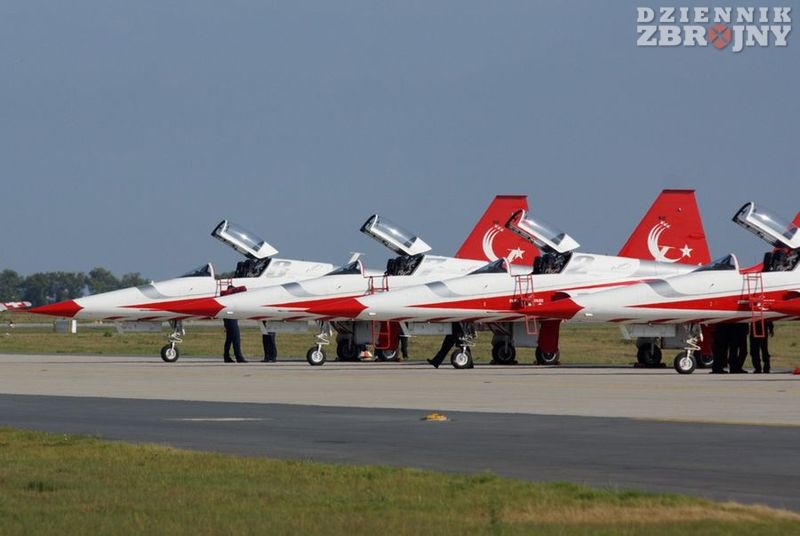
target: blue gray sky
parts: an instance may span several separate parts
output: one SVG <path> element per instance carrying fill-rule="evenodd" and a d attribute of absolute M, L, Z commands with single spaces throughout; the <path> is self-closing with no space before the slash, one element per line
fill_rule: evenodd
<path fill-rule="evenodd" d="M 571 232 L 589 252 L 616 252 L 662 187 L 696 188 L 713 256 L 736 250 L 745 261 L 758 260 L 764 245 L 729 221 L 736 208 L 752 198 L 790 216 L 800 210 L 798 148 L 800 38 L 795 30 L 786 48 L 751 49 L 735 55 L 726 49 L 636 48 L 636 6 L 643 2 L 429 1 L 220 1 L 6 0 L 0 4 L 0 175 L 2 182 L 0 267 L 19 271 L 88 270 L 100 264 L 117 273 L 136 271 L 158 280 L 207 261 L 228 270 L 238 257 L 208 235 L 218 221 L 227 217 L 263 234 L 286 257 L 343 262 L 351 250 L 366 251 L 368 265 L 383 266 L 387 254 L 356 230 L 371 213 L 379 212 L 415 230 L 441 254 L 453 253 L 495 193 L 527 193 L 534 212 Z"/>

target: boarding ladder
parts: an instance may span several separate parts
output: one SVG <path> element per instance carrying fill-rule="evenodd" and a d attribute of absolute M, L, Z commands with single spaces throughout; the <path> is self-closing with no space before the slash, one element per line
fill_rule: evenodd
<path fill-rule="evenodd" d="M 524 315 L 526 331 L 528 335 L 538 335 L 538 326 L 536 317 L 524 312 L 525 310 L 531 308 L 534 302 L 534 298 L 535 294 L 532 274 L 514 275 L 514 290 L 510 303 L 512 310 L 522 310 Z"/>
<path fill-rule="evenodd" d="M 744 273 L 745 286 L 747 294 L 747 302 L 751 312 L 752 333 L 754 338 L 762 338 L 766 336 L 765 322 L 766 296 L 764 289 L 763 276 L 761 272 Z"/>
<path fill-rule="evenodd" d="M 385 292 L 389 290 L 389 281 L 387 275 L 380 276 L 368 276 L 368 286 L 367 290 L 366 295 L 370 295 L 374 294 L 378 292 Z"/>
<path fill-rule="evenodd" d="M 233 279 L 229 278 L 216 279 L 216 292 L 215 297 L 219 297 L 227 294 L 228 287 L 233 285 Z"/>

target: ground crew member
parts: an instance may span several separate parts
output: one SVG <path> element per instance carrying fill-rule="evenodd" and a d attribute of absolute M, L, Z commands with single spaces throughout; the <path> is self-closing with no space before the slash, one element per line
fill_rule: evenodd
<path fill-rule="evenodd" d="M 729 344 L 729 363 L 730 373 L 741 374 L 748 373 L 743 368 L 747 355 L 747 340 L 749 328 L 749 324 L 738 323 L 731 326 L 731 334 Z"/>
<path fill-rule="evenodd" d="M 264 357 L 263 362 L 276 362 L 277 358 L 277 349 L 275 339 L 275 332 L 269 332 L 267 333 L 262 333 L 262 343 L 264 351 Z"/>
<path fill-rule="evenodd" d="M 750 351 L 752 363 L 754 369 L 754 373 L 770 373 L 770 355 L 768 347 L 768 337 L 774 336 L 774 324 L 770 321 L 764 322 L 763 337 L 755 337 L 754 333 L 757 328 L 755 323 L 753 323 L 753 329 L 750 333 Z M 762 359 L 763 361 L 763 370 L 762 367 Z"/>
<path fill-rule="evenodd" d="M 718 324 L 714 329 L 712 354 L 713 354 L 712 374 L 726 374 L 728 370 L 725 370 L 728 365 L 728 343 L 730 328 L 730 324 Z"/>
<path fill-rule="evenodd" d="M 247 362 L 241 351 L 241 338 L 238 320 L 234 319 L 224 318 L 223 323 L 225 328 L 226 336 L 224 348 L 224 361 L 227 363 L 235 362 L 230 356 L 230 349 L 232 345 L 236 362 L 243 363 Z"/>
<path fill-rule="evenodd" d="M 408 349 L 408 335 L 401 332 L 399 336 L 400 347 L 401 357 L 402 360 L 409 360 Z"/>

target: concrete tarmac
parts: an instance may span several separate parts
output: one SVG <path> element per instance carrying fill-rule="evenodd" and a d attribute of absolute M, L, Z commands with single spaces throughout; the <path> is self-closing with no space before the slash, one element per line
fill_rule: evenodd
<path fill-rule="evenodd" d="M 182 358 L 175 364 L 165 364 L 158 358 L 145 357 L 0 355 L 0 393 L 296 404 L 349 407 L 391 408 L 612 417 L 749 424 L 800 425 L 800 377 L 785 372 L 766 375 L 711 375 L 705 370 L 682 376 L 670 368 L 645 370 L 628 367 L 542 367 L 523 365 L 507 367 L 486 365 L 460 371 L 446 365 L 437 370 L 422 362 L 400 363 L 328 363 L 320 367 L 311 367 L 303 360 L 273 363 L 224 364 L 220 358 Z"/>
<path fill-rule="evenodd" d="M 508 367 L 481 366 L 473 370 L 433 369 L 426 364 L 332 363 L 314 369 L 303 362 L 226 365 L 215 359 L 184 359 L 170 366 L 152 358 L 130 357 L 0 355 L 0 425 L 55 431 L 98 434 L 108 438 L 162 443 L 205 450 L 353 463 L 377 463 L 464 472 L 486 471 L 533 480 L 568 480 L 596 485 L 687 493 L 715 499 L 767 504 L 800 511 L 800 465 L 796 462 L 800 440 L 797 411 L 800 378 L 789 374 L 712 376 L 703 371 L 684 377 L 670 370 L 637 370 L 624 368 Z M 444 423 L 421 422 L 420 418 L 429 411 L 444 411 L 452 420 Z"/>

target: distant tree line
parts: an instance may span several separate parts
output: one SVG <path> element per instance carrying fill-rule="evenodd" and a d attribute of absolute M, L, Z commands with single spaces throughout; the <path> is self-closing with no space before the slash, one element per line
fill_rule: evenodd
<path fill-rule="evenodd" d="M 128 287 L 146 284 L 150 281 L 143 278 L 139 273 L 128 273 L 119 278 L 105 268 L 98 267 L 91 270 L 88 274 L 81 272 L 44 272 L 23 276 L 13 270 L 7 269 L 0 272 L 0 302 L 15 301 L 29 301 L 35 306 L 65 300 L 78 298 L 88 294 L 95 294 Z"/>

